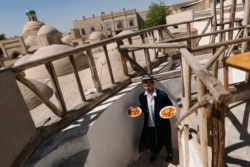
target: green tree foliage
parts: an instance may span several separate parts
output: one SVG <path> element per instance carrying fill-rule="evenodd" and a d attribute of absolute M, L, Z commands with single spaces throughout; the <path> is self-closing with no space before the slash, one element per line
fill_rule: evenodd
<path fill-rule="evenodd" d="M 2 40 L 6 39 L 5 34 L 0 34 L 0 40 Z"/>
<path fill-rule="evenodd" d="M 148 28 L 160 25 L 166 24 L 166 16 L 170 14 L 170 12 L 169 8 L 165 6 L 163 2 L 161 2 L 158 4 L 153 2 L 149 7 L 149 9 L 146 16 L 146 20 L 144 24 L 144 28 Z"/>

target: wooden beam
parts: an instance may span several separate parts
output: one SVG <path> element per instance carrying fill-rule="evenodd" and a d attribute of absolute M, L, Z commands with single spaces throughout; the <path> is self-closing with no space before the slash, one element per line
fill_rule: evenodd
<path fill-rule="evenodd" d="M 182 115 L 180 119 L 176 122 L 175 127 L 176 127 L 186 118 L 190 115 L 198 110 L 198 108 L 202 107 L 203 106 L 209 102 L 210 99 L 211 101 L 211 97 L 210 95 L 206 95 L 202 97 L 199 102 L 198 102 L 191 107 L 190 108 L 188 111 L 183 114 Z"/>
<path fill-rule="evenodd" d="M 41 99 L 42 102 L 56 115 L 60 117 L 62 117 L 64 114 L 65 113 L 61 110 L 46 97 L 44 95 L 33 83 L 24 77 L 20 74 L 18 74 L 17 76 L 16 74 L 16 79 L 26 86 L 31 90 L 32 90 L 33 93 L 37 95 L 39 99 Z"/>
<path fill-rule="evenodd" d="M 59 103 L 58 102 L 59 106 L 59 110 L 61 111 L 60 114 L 61 117 L 64 116 L 67 110 L 66 104 L 64 99 L 62 91 L 57 77 L 54 66 L 52 62 L 49 62 L 45 64 L 45 66 L 49 74 L 50 78 L 51 84 L 55 92 L 56 97 Z"/>
<path fill-rule="evenodd" d="M 121 45 L 120 48 L 123 49 L 133 49 L 138 48 L 136 49 L 140 48 L 142 49 L 149 48 L 147 49 L 154 48 L 187 48 L 188 46 L 186 44 L 182 43 L 154 43 L 150 44 L 141 44 L 125 45 Z"/>
<path fill-rule="evenodd" d="M 97 69 L 96 67 L 94 58 L 91 50 L 87 50 L 87 54 L 89 65 L 90 70 L 92 75 L 92 78 L 94 82 L 96 89 L 98 93 L 102 93 L 102 87 L 98 74 Z"/>
<path fill-rule="evenodd" d="M 110 75 L 111 83 L 114 84 L 115 83 L 114 78 L 114 77 L 111 65 L 108 52 L 107 47 L 105 44 L 103 47 L 106 60 L 108 68 L 109 73 Z"/>
<path fill-rule="evenodd" d="M 244 37 L 246 38 L 241 38 L 233 40 L 231 40 L 220 42 L 215 43 L 201 46 L 195 48 L 191 48 L 190 51 L 193 52 L 199 51 L 207 49 L 211 49 L 216 48 L 223 46 L 234 44 L 240 43 L 245 41 L 249 41 L 250 39 L 250 37 Z"/>
<path fill-rule="evenodd" d="M 199 131 L 199 135 L 201 147 L 201 156 L 202 162 L 201 162 L 203 167 L 207 167 L 209 166 L 208 161 L 208 148 L 207 123 L 207 119 L 206 108 L 205 106 L 201 106 L 198 110 L 199 111 L 198 113 Z M 205 95 L 206 89 L 205 85 L 201 80 L 199 77 L 197 80 L 197 86 L 198 100 L 199 104 Z"/>
<path fill-rule="evenodd" d="M 85 103 L 86 99 L 83 88 L 81 82 L 77 67 L 75 60 L 73 55 L 72 55 L 68 57 L 70 58 L 69 59 L 72 65 L 72 67 L 74 74 L 78 87 L 79 92 L 82 100 L 83 101 L 84 101 Z"/>
<path fill-rule="evenodd" d="M 227 102 L 231 100 L 232 96 L 228 90 L 222 85 L 220 81 L 213 77 L 209 71 L 202 66 L 196 59 L 187 49 L 183 48 L 179 50 L 184 58 L 185 57 L 186 60 L 191 67 L 194 72 L 196 73 L 198 78 L 200 78 L 210 92 L 213 96 L 216 101 L 220 103 L 225 102 Z"/>
<path fill-rule="evenodd" d="M 233 103 L 241 101 L 245 101 L 250 100 L 250 95 L 249 97 L 250 91 L 250 87 L 249 83 L 241 82 L 243 83 L 238 83 L 230 85 L 229 84 L 229 89 L 233 96 L 231 104 L 232 103 Z"/>

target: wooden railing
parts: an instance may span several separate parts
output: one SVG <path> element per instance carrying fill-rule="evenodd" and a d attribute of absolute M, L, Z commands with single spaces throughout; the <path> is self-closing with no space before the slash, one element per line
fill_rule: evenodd
<path fill-rule="evenodd" d="M 220 106 L 228 103 L 231 98 L 230 92 L 224 88 L 222 84 L 218 81 L 217 77 L 210 73 L 208 69 L 217 59 L 213 58 L 206 67 L 201 66 L 192 53 L 203 50 L 209 49 L 216 50 L 223 46 L 227 47 L 233 44 L 241 43 L 250 39 L 249 37 L 241 38 L 225 42 L 222 41 L 214 44 L 199 46 L 197 41 L 206 36 L 213 36 L 235 30 L 240 30 L 245 28 L 244 26 L 208 33 L 204 33 L 196 35 L 192 35 L 191 24 L 197 21 L 207 20 L 208 23 L 202 32 L 205 32 L 205 30 L 211 22 L 211 17 L 173 24 L 159 26 L 120 36 L 115 37 L 91 44 L 79 47 L 60 54 L 56 54 L 38 61 L 32 61 L 24 64 L 8 68 L 16 75 L 16 79 L 31 89 L 55 115 L 61 118 L 60 121 L 49 126 L 39 127 L 40 133 L 40 137 L 43 139 L 58 131 L 69 124 L 80 116 L 87 113 L 91 109 L 129 84 L 138 81 L 138 77 L 142 74 L 152 74 L 152 69 L 156 66 L 167 60 L 166 57 L 170 56 L 167 51 L 168 48 L 177 48 L 181 54 L 182 64 L 181 71 L 170 71 L 166 73 L 154 75 L 156 79 L 162 80 L 170 78 L 178 75 L 182 75 L 182 89 L 183 91 L 181 96 L 184 115 L 177 125 L 181 125 L 183 120 L 193 112 L 198 110 L 203 115 L 199 123 L 199 130 L 202 148 L 204 164 L 207 164 L 207 139 L 206 114 L 210 107 L 211 100 Z M 64 100 L 64 97 L 52 62 L 66 57 L 70 60 L 75 79 L 77 83 L 82 102 L 77 109 L 68 110 Z M 51 82 L 55 92 L 58 102 L 58 106 L 53 103 L 41 93 L 37 87 L 21 74 L 24 70 L 40 65 L 44 65 L 49 73 Z M 96 89 L 96 95 L 94 99 L 88 99 L 84 93 L 83 89 L 82 80 L 79 75 L 73 55 L 77 53 L 85 53 L 88 58 L 88 64 L 91 72 L 92 80 Z M 93 50 L 98 47 L 101 47 L 105 56 L 112 86 L 111 88 L 107 89 L 101 84 L 94 58 Z M 114 78 L 112 66 L 107 46 L 116 43 L 116 48 L 120 53 L 123 72 L 126 77 L 123 81 L 118 81 Z M 191 75 L 193 71 L 196 76 L 198 89 L 196 99 L 197 103 L 192 106 L 191 79 Z M 187 31 L 177 38 L 175 34 L 172 34 L 169 27 L 186 23 Z M 136 56 L 145 56 L 145 64 L 141 64 L 136 61 Z M 150 49 L 154 49 L 153 53 L 154 61 L 150 60 Z M 131 65 L 133 72 L 129 73 L 127 63 L 128 61 Z M 140 44 L 132 42 L 134 37 L 141 40 Z M 223 51 L 219 51 L 213 55 L 219 57 Z M 135 53 L 143 49 L 143 53 L 139 55 Z M 161 51 L 163 56 L 159 56 L 157 51 Z M 193 39 L 197 39 L 196 43 L 192 45 Z M 128 45 L 123 44 L 127 41 Z M 149 38 L 152 39 L 149 44 Z"/>
<path fill-rule="evenodd" d="M 153 48 L 158 46 L 166 49 L 170 47 L 170 43 L 179 43 L 171 46 L 178 48 L 179 44 L 179 51 L 181 54 L 181 71 L 171 71 L 159 74 L 154 74 L 154 78 L 162 80 L 171 78 L 172 77 L 181 76 L 181 89 L 182 91 L 180 100 L 181 100 L 180 104 L 182 105 L 181 118 L 177 121 L 176 126 L 178 130 L 179 148 L 179 153 L 180 161 L 182 166 L 189 166 L 189 151 L 188 147 L 190 126 L 197 132 L 197 149 L 199 153 L 197 158 L 200 160 L 202 166 L 208 166 L 211 161 L 213 166 L 220 166 L 224 164 L 223 155 L 224 155 L 225 139 L 225 133 L 224 116 L 228 104 L 235 101 L 230 90 L 226 88 L 218 79 L 217 76 L 219 69 L 217 65 L 220 61 L 223 65 L 223 59 L 232 54 L 233 49 L 237 44 L 239 48 L 244 42 L 248 42 L 250 39 L 248 36 L 243 36 L 243 30 L 248 26 L 240 26 L 238 27 L 230 28 L 218 31 L 202 34 L 170 39 L 164 40 L 154 45 L 143 45 L 139 46 L 127 45 L 122 46 L 121 48 L 127 51 L 140 48 L 142 49 Z M 224 41 L 220 41 L 200 46 L 196 44 L 192 46 L 190 41 L 198 38 L 199 40 L 203 37 L 209 36 L 211 38 L 221 34 L 226 35 L 231 34 L 233 31 L 236 32 L 235 39 Z M 195 55 L 193 54 L 199 51 L 210 50 L 211 56 L 205 65 L 201 65 L 198 59 L 199 55 Z M 196 82 L 197 88 L 194 93 L 191 90 L 192 82 Z M 187 121 L 183 121 L 188 117 L 195 112 L 199 114 L 193 117 Z M 212 155 L 209 154 L 208 147 L 209 149 L 208 143 L 212 143 Z M 140 78 L 133 78 L 133 82 L 138 82 Z M 213 137 L 213 141 L 209 141 L 210 132 Z M 147 73 L 152 74 L 149 67 Z M 240 101 L 245 99 L 236 99 Z M 195 80 L 191 79 L 195 76 Z M 249 88 L 246 92 L 250 92 Z"/>
<path fill-rule="evenodd" d="M 168 25 L 164 25 L 120 36 L 115 37 L 91 44 L 86 45 L 69 50 L 65 52 L 52 55 L 49 57 L 41 59 L 38 61 L 32 61 L 19 65 L 8 68 L 15 74 L 17 80 L 25 85 L 34 92 L 51 111 L 57 116 L 61 118 L 61 120 L 49 126 L 41 127 L 41 135 L 46 137 L 61 129 L 80 116 L 88 112 L 92 108 L 126 86 L 131 83 L 131 78 L 141 75 L 143 73 L 152 73 L 152 68 L 153 68 L 166 60 L 166 56 L 159 57 L 158 52 L 155 51 L 149 52 L 153 47 L 147 47 L 168 38 L 170 33 L 168 29 Z M 66 104 L 64 96 L 61 87 L 53 62 L 63 58 L 68 58 L 72 66 L 72 70 L 78 89 L 82 103 L 78 105 L 80 108 L 69 110 Z M 35 85 L 21 74 L 26 70 L 41 65 L 45 66 L 50 77 L 50 81 L 58 102 L 54 103 L 44 95 L 42 93 Z M 93 81 L 96 92 L 95 98 L 91 99 L 87 98 L 84 92 L 82 83 L 84 82 L 80 77 L 73 55 L 79 53 L 83 53 L 87 56 L 89 68 L 91 72 L 92 77 L 88 79 Z M 108 70 L 108 76 L 111 82 L 111 86 L 107 88 L 101 83 L 94 58 L 95 50 L 97 48 L 102 48 L 105 56 Z M 109 44 L 116 45 L 115 49 L 120 52 L 120 56 L 122 64 L 122 68 L 124 75 L 124 80 L 119 81 L 114 78 L 112 63 L 110 59 L 110 53 L 107 48 Z M 122 48 L 125 42 L 129 43 L 131 45 L 143 45 L 146 46 L 143 53 L 135 55 L 138 50 L 131 50 L 130 53 L 125 53 Z M 129 73 L 128 70 L 127 62 L 136 62 L 136 56 L 144 56 L 145 54 L 146 65 L 138 63 L 136 65 L 132 64 L 133 72 Z M 169 45 L 169 47 L 174 47 L 173 44 L 162 44 L 153 48 L 159 50 L 164 47 L 163 45 Z M 133 38 L 137 38 L 141 42 L 134 44 Z M 154 58 L 154 61 L 150 60 L 150 56 Z M 184 47 L 184 45 L 181 45 L 177 48 Z M 163 52 L 162 55 L 166 55 Z M 155 37 L 157 35 L 158 39 Z"/>

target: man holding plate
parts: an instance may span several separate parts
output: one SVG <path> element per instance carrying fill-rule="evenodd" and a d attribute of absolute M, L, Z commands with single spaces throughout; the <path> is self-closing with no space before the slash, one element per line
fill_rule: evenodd
<path fill-rule="evenodd" d="M 155 83 L 153 77 L 149 75 L 143 75 L 142 78 L 142 83 L 144 91 L 139 94 L 140 107 L 144 116 L 144 122 L 142 131 L 139 143 L 139 152 L 142 152 L 149 148 L 152 154 L 150 161 L 156 160 L 161 149 L 165 146 L 167 152 L 167 156 L 166 160 L 170 162 L 173 158 L 173 153 L 171 133 L 171 127 L 170 120 L 160 117 L 160 110 L 167 106 L 173 106 L 171 101 L 168 97 L 167 93 L 159 89 L 155 88 Z"/>

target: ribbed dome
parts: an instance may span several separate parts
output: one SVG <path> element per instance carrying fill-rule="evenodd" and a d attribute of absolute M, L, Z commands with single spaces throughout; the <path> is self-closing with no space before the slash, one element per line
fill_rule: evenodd
<path fill-rule="evenodd" d="M 24 39 L 30 35 L 36 36 L 38 31 L 39 31 L 39 30 L 44 24 L 43 22 L 37 21 L 31 21 L 27 22 L 24 26 L 22 31 L 22 35 Z"/>
<path fill-rule="evenodd" d="M 57 33 L 58 33 L 58 30 L 52 26 L 48 25 L 43 25 L 39 30 L 37 34 L 37 36 L 40 36 L 48 34 Z"/>

